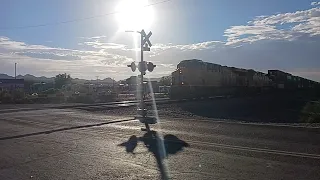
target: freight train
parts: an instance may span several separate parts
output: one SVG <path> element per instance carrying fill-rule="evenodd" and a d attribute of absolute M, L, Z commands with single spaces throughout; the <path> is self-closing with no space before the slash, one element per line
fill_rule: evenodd
<path fill-rule="evenodd" d="M 240 68 L 223 66 L 218 64 L 203 62 L 202 60 L 194 59 L 189 60 L 184 60 L 179 63 L 176 70 L 172 74 L 172 84 L 170 92 L 170 97 L 173 99 L 188 98 L 194 98 L 216 96 L 237 95 L 241 95 L 257 93 L 267 91 L 271 89 L 278 88 L 286 89 L 291 88 L 303 88 L 319 86 L 319 83 L 284 72 L 277 70 L 268 70 L 268 74 L 267 74 L 250 69 L 244 69 Z"/>

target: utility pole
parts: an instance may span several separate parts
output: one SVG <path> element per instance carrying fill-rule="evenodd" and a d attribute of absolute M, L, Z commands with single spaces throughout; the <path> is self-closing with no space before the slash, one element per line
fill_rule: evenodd
<path fill-rule="evenodd" d="M 114 78 L 112 78 L 113 86 L 113 94 L 115 91 L 115 82 Z"/>
<path fill-rule="evenodd" d="M 14 76 L 16 80 L 16 67 L 17 63 L 15 63 Z"/>

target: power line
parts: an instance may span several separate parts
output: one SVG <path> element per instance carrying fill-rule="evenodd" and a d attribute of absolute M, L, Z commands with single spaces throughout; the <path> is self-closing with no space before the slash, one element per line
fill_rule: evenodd
<path fill-rule="evenodd" d="M 7 30 L 20 29 L 35 28 L 39 27 L 52 26 L 64 24 L 73 23 L 81 21 L 89 20 L 97 18 L 99 18 L 107 16 L 117 14 L 122 12 L 120 11 L 114 11 L 116 12 L 112 12 L 104 14 L 93 16 L 82 18 L 75 19 L 63 21 L 51 23 L 40 24 L 36 25 L 21 26 L 13 27 L 8 27 L 0 28 L 0 30 Z M 147 7 L 156 5 L 164 3 L 171 1 L 172 0 L 166 0 L 162 1 L 150 4 L 144 6 L 142 7 Z"/>

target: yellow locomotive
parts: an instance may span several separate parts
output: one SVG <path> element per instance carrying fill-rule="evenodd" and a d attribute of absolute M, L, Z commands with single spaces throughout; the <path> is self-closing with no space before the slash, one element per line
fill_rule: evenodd
<path fill-rule="evenodd" d="M 178 98 L 208 97 L 212 96 L 231 95 L 242 93 L 249 93 L 258 92 L 265 88 L 269 87 L 271 85 L 270 80 L 266 74 L 249 69 L 250 70 L 224 66 L 218 64 L 210 63 L 195 59 L 189 60 L 184 60 L 179 63 L 176 70 L 172 74 L 171 98 L 175 99 Z"/>

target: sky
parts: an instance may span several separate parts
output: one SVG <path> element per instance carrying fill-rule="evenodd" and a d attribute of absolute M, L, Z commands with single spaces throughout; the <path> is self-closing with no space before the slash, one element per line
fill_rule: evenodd
<path fill-rule="evenodd" d="M 131 71 L 126 65 L 134 61 L 139 61 L 139 43 L 138 34 L 126 33 L 125 30 L 140 30 L 144 28 L 146 32 L 153 31 L 150 40 L 153 45 L 150 52 L 144 52 L 145 61 L 152 61 L 157 66 L 153 72 L 146 74 L 151 77 L 159 77 L 170 74 L 181 60 L 194 58 L 209 62 L 230 66 L 252 69 L 265 72 L 269 69 L 278 69 L 300 76 L 315 80 L 320 82 L 320 2 L 305 0 L 244 0 L 240 1 L 230 0 L 67 0 L 31 0 L 27 1 L 17 0 L 2 0 L 0 8 L 0 73 L 14 75 L 14 63 L 17 63 L 17 74 L 30 74 L 50 77 L 60 73 L 69 73 L 73 77 L 88 79 L 111 77 L 120 80 L 139 73 Z"/>

